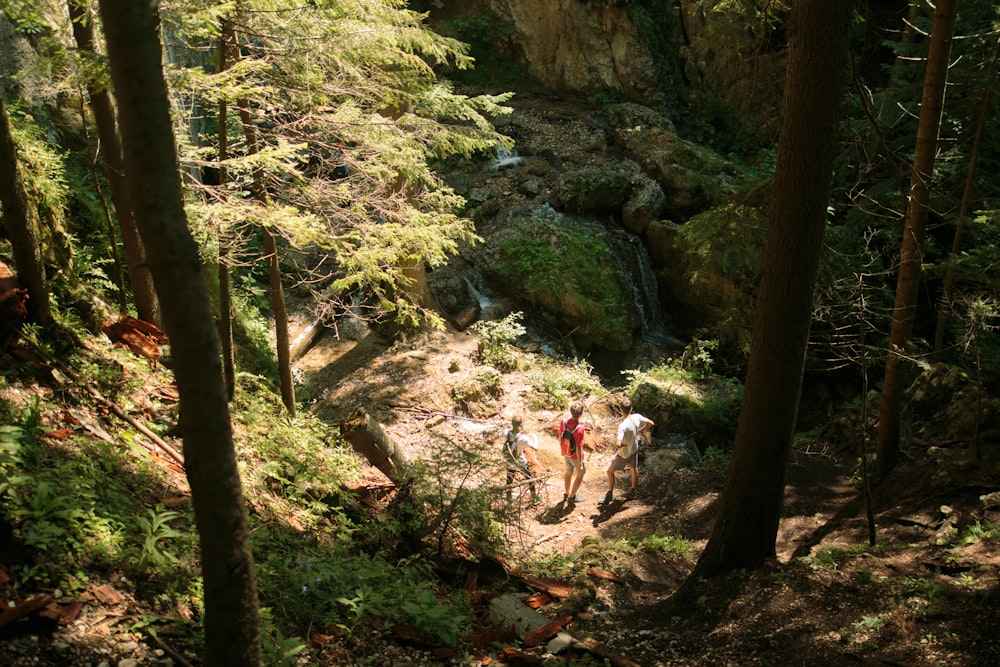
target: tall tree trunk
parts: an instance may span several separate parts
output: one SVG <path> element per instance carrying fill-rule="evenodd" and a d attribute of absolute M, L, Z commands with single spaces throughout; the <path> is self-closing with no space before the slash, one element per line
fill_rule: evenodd
<path fill-rule="evenodd" d="M 161 325 L 159 307 L 151 273 L 147 264 L 145 250 L 140 237 L 128 196 L 116 119 L 110 96 L 107 90 L 99 88 L 88 82 L 88 92 L 90 104 L 94 117 L 111 192 L 111 197 L 118 220 L 129 278 L 138 318 L 157 325 Z M 68 0 L 69 15 L 72 21 L 74 37 L 79 49 L 84 52 L 95 53 L 95 40 L 92 18 L 88 7 L 83 0 Z"/>
<path fill-rule="evenodd" d="M 992 97 L 991 93 L 997 60 L 1000 55 L 1000 40 L 998 40 L 990 65 L 976 126 L 960 208 L 956 221 L 948 265 L 944 276 L 937 316 L 932 359 L 937 362 L 943 346 L 954 281 L 955 263 L 961 250 L 961 243 L 964 227 L 973 193 L 980 149 L 984 138 L 988 113 Z"/>
<path fill-rule="evenodd" d="M 268 229 L 263 228 L 262 232 L 268 266 L 272 309 L 275 321 L 276 351 L 279 369 L 280 383 L 283 402 L 290 415 L 294 416 L 296 412 L 294 385 L 291 370 L 290 340 L 288 328 L 287 314 L 281 279 L 279 256 L 274 238 Z M 252 155 L 258 151 L 255 127 L 250 116 L 248 102 L 242 101 L 240 107 L 248 153 Z M 268 206 L 269 202 L 261 167 L 255 167 L 253 175 L 253 188 L 256 199 L 264 206 Z"/>
<path fill-rule="evenodd" d="M 914 328 L 916 306 L 921 275 L 921 267 L 930 192 L 942 114 L 950 52 L 957 12 L 957 0 L 938 0 L 934 10 L 934 17 L 920 112 L 908 203 L 905 217 L 897 284 L 880 407 L 876 449 L 876 470 L 878 479 L 883 479 L 897 464 L 899 449 L 902 393 L 906 378 L 906 349 Z"/>
<path fill-rule="evenodd" d="M 232 298 L 229 265 L 229 253 L 230 241 L 227 229 L 220 229 L 218 233 L 218 259 L 217 266 L 219 286 L 219 328 L 222 347 L 223 367 L 228 399 L 232 400 L 235 394 L 235 362 L 232 320 Z M 222 98 L 219 102 L 218 132 L 219 178 L 220 191 L 225 192 L 224 187 L 228 180 L 228 170 L 225 163 L 228 158 L 228 102 Z M 230 51 L 235 39 L 234 29 L 231 21 L 224 18 L 217 53 L 220 73 L 228 68 L 227 55 Z"/>
<path fill-rule="evenodd" d="M 128 192 L 144 241 L 157 251 L 148 257 L 162 309 L 163 321 L 174 359 L 174 373 L 180 397 L 180 416 L 186 466 L 200 542 L 205 609 L 205 665 L 259 666 L 262 662 L 255 579 L 247 523 L 221 367 L 219 345 L 197 246 L 188 229 L 183 203 L 166 85 L 164 80 L 155 3 L 126 0 L 101 0 L 100 8 L 119 108 Z"/>
<path fill-rule="evenodd" d="M 27 290 L 28 296 L 26 307 L 29 320 L 42 325 L 50 321 L 49 289 L 38 236 L 38 223 L 33 207 L 28 201 L 19 164 L 17 148 L 12 135 L 10 122 L 4 102 L 0 96 L 0 204 L 3 210 L 3 221 L 7 236 L 11 243 L 14 262 L 19 281 Z"/>
<path fill-rule="evenodd" d="M 775 543 L 784 494 L 785 476 L 799 403 L 812 308 L 838 134 L 837 127 L 849 53 L 849 37 L 853 0 L 798 0 L 793 4 L 789 27 L 789 51 L 771 209 L 763 257 L 763 270 L 754 316 L 754 326 L 746 385 L 732 459 L 711 535 L 692 576 L 711 576 L 730 569 L 759 567 L 775 556 Z"/>

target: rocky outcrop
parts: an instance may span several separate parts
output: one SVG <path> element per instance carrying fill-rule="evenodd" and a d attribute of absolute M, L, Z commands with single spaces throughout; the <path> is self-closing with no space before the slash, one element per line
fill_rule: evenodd
<path fill-rule="evenodd" d="M 618 0 L 476 0 L 460 3 L 438 0 L 431 3 L 432 21 L 479 25 L 477 34 L 457 34 L 461 38 L 472 42 L 485 36 L 493 41 L 492 47 L 506 51 L 526 68 L 529 74 L 549 92 L 583 97 L 595 95 L 632 100 L 655 106 L 669 106 L 681 96 L 685 86 L 680 55 L 684 41 L 680 5 L 675 2 L 629 2 Z M 489 15 L 488 28 L 476 22 Z"/>

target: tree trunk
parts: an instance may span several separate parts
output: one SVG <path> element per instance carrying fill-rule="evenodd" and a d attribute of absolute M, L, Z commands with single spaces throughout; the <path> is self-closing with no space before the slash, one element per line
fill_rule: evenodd
<path fill-rule="evenodd" d="M 366 412 L 362 410 L 351 415 L 338 424 L 342 437 L 350 443 L 352 447 L 392 481 L 398 485 L 408 481 L 407 470 L 407 457 L 395 442 L 384 432 L 379 423 Z"/>
<path fill-rule="evenodd" d="M 38 224 L 33 208 L 28 201 L 18 159 L 18 151 L 13 139 L 9 118 L 2 98 L 0 98 L 0 205 L 2 205 L 4 226 L 12 247 L 13 258 L 19 282 L 26 288 L 28 296 L 26 307 L 29 320 L 44 325 L 50 320 L 49 289 L 38 237 Z"/>
<path fill-rule="evenodd" d="M 157 251 L 148 257 L 174 359 L 174 373 L 180 397 L 180 416 L 186 472 L 190 484 L 200 545 L 205 607 L 205 664 L 258 667 L 262 662 L 255 579 L 247 523 L 221 367 L 219 345 L 197 246 L 188 229 L 183 203 L 166 85 L 164 80 L 155 4 L 130 0 L 101 0 L 100 9 L 119 108 L 127 191 L 145 242 Z"/>
<path fill-rule="evenodd" d="M 786 468 L 797 416 L 816 279 L 837 140 L 837 125 L 848 59 L 850 21 L 854 0 L 799 0 L 793 4 L 789 31 L 789 52 L 770 219 L 763 257 L 763 271 L 755 309 L 753 334 L 745 392 L 731 462 L 713 530 L 692 576 L 710 576 L 733 569 L 759 567 L 775 556 L 775 543 L 783 499 Z"/>
<path fill-rule="evenodd" d="M 262 231 L 269 273 L 269 283 L 273 314 L 275 321 L 276 349 L 279 371 L 281 392 L 284 405 L 291 416 L 296 414 L 294 385 L 291 368 L 290 340 L 285 302 L 281 279 L 280 264 L 275 239 L 265 227 Z M 255 128 L 250 117 L 248 102 L 243 100 L 240 104 L 240 112 L 246 140 L 248 153 L 252 155 L 258 152 Z M 268 207 L 269 203 L 261 168 L 255 167 L 253 173 L 253 188 L 255 197 L 261 205 Z"/>
<path fill-rule="evenodd" d="M 114 110 L 109 93 L 88 83 L 90 106 L 94 117 L 111 192 L 111 197 L 118 220 L 129 278 L 138 318 L 157 325 L 161 325 L 159 307 L 150 270 L 147 264 L 145 250 L 139 235 L 131 205 L 128 199 L 120 144 Z M 72 22 L 75 41 L 81 52 L 95 53 L 95 42 L 93 24 L 88 7 L 80 0 L 68 0 L 69 14 Z"/>
<path fill-rule="evenodd" d="M 230 241 L 227 228 L 218 230 L 218 257 L 217 266 L 219 286 L 219 327 L 222 349 L 223 369 L 228 399 L 232 401 L 235 394 L 235 361 L 232 320 L 232 298 L 229 265 L 229 247 Z M 225 163 L 228 158 L 228 102 L 220 98 L 218 124 L 219 186 L 222 193 L 228 180 L 228 170 Z M 235 35 L 232 22 L 224 19 L 218 45 L 219 72 L 228 68 L 227 56 L 231 49 L 235 39 Z"/>
<path fill-rule="evenodd" d="M 961 250 L 961 243 L 964 225 L 972 197 L 980 150 L 985 134 L 987 118 L 992 97 L 991 93 L 997 60 L 1000 55 L 1000 40 L 998 40 L 990 65 L 979 113 L 959 212 L 956 221 L 948 265 L 944 277 L 937 316 L 932 361 L 937 361 L 943 346 L 954 281 L 955 263 Z"/>
<path fill-rule="evenodd" d="M 905 219 L 897 284 L 880 407 L 876 460 L 877 477 L 882 480 L 896 465 L 899 453 L 902 392 L 906 378 L 906 350 L 914 328 L 916 306 L 921 275 L 922 252 L 926 231 L 929 198 L 942 113 L 952 39 L 956 20 L 957 0 L 938 0 L 935 10 L 920 113 L 908 204 Z"/>

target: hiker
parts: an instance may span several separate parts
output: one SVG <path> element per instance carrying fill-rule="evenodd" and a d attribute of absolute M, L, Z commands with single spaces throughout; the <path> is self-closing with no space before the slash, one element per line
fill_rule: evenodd
<path fill-rule="evenodd" d="M 583 401 L 576 401 L 570 407 L 570 419 L 561 421 L 559 429 L 561 453 L 565 461 L 564 490 L 563 503 L 574 503 L 581 502 L 582 498 L 577 493 L 586 471 L 584 448 L 585 427 L 579 421 L 585 407 Z"/>
<path fill-rule="evenodd" d="M 639 447 L 642 441 L 644 433 L 650 430 L 654 426 L 655 422 L 639 413 L 633 411 L 631 401 L 625 397 L 620 405 L 623 415 L 623 419 L 619 426 L 617 434 L 617 450 L 607 470 L 608 482 L 608 490 L 601 504 L 609 504 L 612 500 L 616 481 L 615 473 L 620 470 L 631 469 L 631 487 L 625 496 L 629 498 L 634 497 L 637 490 L 639 476 L 638 471 L 638 461 Z"/>
<path fill-rule="evenodd" d="M 537 476 L 534 470 L 539 466 L 536 453 L 538 447 L 537 440 L 532 436 L 521 431 L 522 421 L 521 416 L 512 416 L 511 421 L 511 427 L 507 433 L 505 440 L 504 449 L 505 458 L 508 464 L 507 475 L 507 486 L 510 487 L 518 476 L 525 474 L 529 480 Z M 538 505 L 540 501 L 536 482 L 530 482 L 529 487 L 531 498 L 530 507 Z M 507 492 L 508 502 L 512 497 L 512 489 L 508 488 Z"/>

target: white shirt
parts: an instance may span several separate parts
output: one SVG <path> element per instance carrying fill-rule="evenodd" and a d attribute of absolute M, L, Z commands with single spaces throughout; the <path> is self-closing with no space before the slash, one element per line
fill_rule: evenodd
<path fill-rule="evenodd" d="M 515 439 L 514 454 L 516 458 L 523 463 L 527 463 L 527 458 L 524 452 L 525 447 L 529 447 L 536 450 L 538 449 L 537 441 L 534 436 L 523 432 L 518 432 Z"/>
<path fill-rule="evenodd" d="M 639 430 L 647 425 L 652 425 L 654 422 L 648 418 L 638 413 L 632 413 L 620 423 L 617 435 L 617 439 L 620 444 L 617 454 L 624 458 L 628 458 L 635 454 L 638 448 L 637 442 Z"/>

